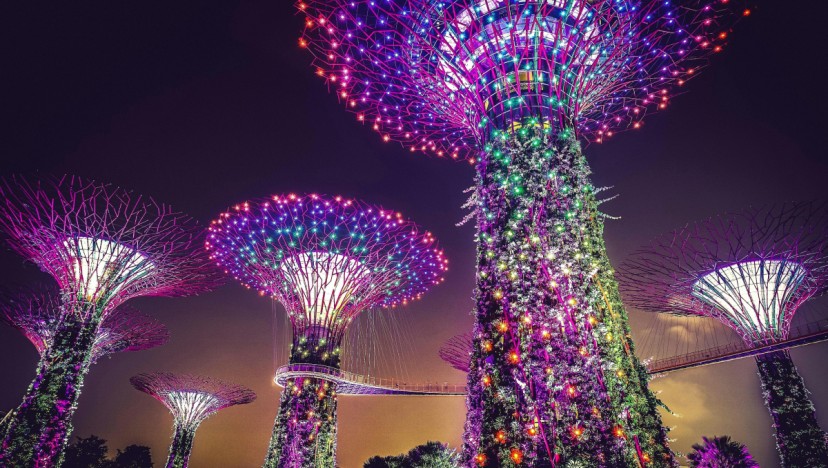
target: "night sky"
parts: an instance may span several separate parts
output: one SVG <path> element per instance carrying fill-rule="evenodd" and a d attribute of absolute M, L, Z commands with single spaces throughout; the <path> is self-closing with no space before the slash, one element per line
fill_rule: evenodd
<path fill-rule="evenodd" d="M 229 206 L 253 197 L 293 191 L 346 195 L 397 210 L 434 232 L 451 262 L 446 281 L 413 305 L 393 311 L 406 316 L 416 353 L 406 366 L 414 380 L 463 383 L 465 377 L 441 362 L 436 353 L 443 340 L 470 328 L 474 269 L 473 225 L 456 228 L 473 174 L 470 165 L 409 152 L 395 143 L 387 143 L 345 111 L 309 66 L 311 56 L 296 46 L 302 20 L 289 1 L 214 2 L 70 2 L 65 3 L 5 2 L 0 6 L 0 146 L 2 174 L 74 174 L 116 184 L 168 203 L 206 223 Z M 823 49 L 825 2 L 800 2 L 795 8 L 769 1 L 738 26 L 731 45 L 661 113 L 649 117 L 641 130 L 617 135 L 604 144 L 587 147 L 597 186 L 612 185 L 620 197 L 602 207 L 622 219 L 608 222 L 606 237 L 614 265 L 654 236 L 693 220 L 751 204 L 825 197 L 828 162 L 825 152 L 828 61 Z M 271 383 L 274 367 L 274 324 L 282 323 L 282 308 L 231 282 L 217 291 L 194 298 L 134 300 L 132 304 L 169 325 L 171 343 L 153 350 L 115 355 L 91 368 L 76 416 L 76 435 L 96 434 L 109 440 L 112 451 L 131 443 L 151 445 L 157 464 L 166 458 L 172 419 L 162 405 L 129 387 L 129 376 L 155 370 L 204 374 L 248 385 L 260 395 L 255 404 L 224 410 L 205 422 L 197 433 L 192 461 L 193 467 L 244 467 L 261 465 L 278 405 L 278 388 Z M 653 383 L 664 401 L 682 418 L 667 416 L 676 450 L 685 451 L 703 435 L 728 434 L 747 444 L 764 468 L 778 466 L 768 414 L 763 405 L 752 359 L 673 373 Z M 358 467 L 369 455 L 398 453 L 431 439 L 459 446 L 465 410 L 462 397 L 341 397 L 339 405 L 339 461 L 344 468 Z M 37 353 L 18 332 L 0 326 L 0 410 L 16 407 L 34 373 Z M 828 344 L 795 349 L 793 356 L 810 389 L 823 427 L 828 427 L 828 377 L 823 371 Z M 50 280 L 5 247 L 0 250 L 0 280 L 4 286 Z M 634 328 L 649 318 L 632 311 Z"/>

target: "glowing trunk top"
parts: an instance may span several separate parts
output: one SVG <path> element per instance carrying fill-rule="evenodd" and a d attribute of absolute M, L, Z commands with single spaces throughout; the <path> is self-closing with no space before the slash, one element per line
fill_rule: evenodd
<path fill-rule="evenodd" d="M 174 415 L 176 426 L 184 427 L 190 429 L 194 429 L 205 419 L 216 411 L 220 401 L 213 394 L 196 391 L 183 391 L 173 391 L 159 395 L 164 399 L 165 403 Z"/>
<path fill-rule="evenodd" d="M 750 343 L 786 338 L 789 330 L 790 320 L 798 304 L 791 301 L 806 276 L 806 270 L 798 263 L 781 260 L 754 260 L 724 266 L 702 276 L 693 284 L 692 295 L 722 313 L 718 317 L 738 332 Z"/>
<path fill-rule="evenodd" d="M 81 299 L 95 304 L 105 300 L 139 281 L 152 271 L 154 267 L 147 257 L 133 248 L 116 242 L 90 237 L 77 237 L 64 240 L 64 247 L 71 260 L 71 267 L 73 271 L 78 293 Z"/>
<path fill-rule="evenodd" d="M 291 302 L 299 307 L 289 307 L 292 318 L 306 326 L 318 326 L 327 329 L 338 328 L 353 320 L 354 316 L 343 317 L 342 313 L 352 300 L 366 293 L 371 285 L 371 271 L 359 261 L 344 255 L 325 252 L 307 252 L 295 255 L 283 261 L 280 266 L 288 282 L 292 287 L 296 300 Z"/>

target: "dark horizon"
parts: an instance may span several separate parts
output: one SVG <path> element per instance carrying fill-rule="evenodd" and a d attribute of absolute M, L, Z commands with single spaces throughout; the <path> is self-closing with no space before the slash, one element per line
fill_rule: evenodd
<path fill-rule="evenodd" d="M 93 3 L 78 5 L 11 4 L 0 7 L 4 48 L 2 174 L 71 174 L 119 185 L 170 204 L 207 224 L 230 205 L 275 193 L 312 192 L 348 196 L 396 210 L 434 233 L 450 262 L 446 280 L 415 303 L 392 312 L 405 314 L 417 355 L 407 367 L 413 381 L 464 382 L 464 376 L 441 361 L 436 352 L 447 338 L 470 329 L 475 255 L 474 226 L 456 227 L 474 173 L 468 164 L 410 152 L 395 143 L 386 143 L 339 104 L 310 66 L 310 54 L 296 46 L 303 21 L 290 2 L 248 1 L 214 5 Z M 586 146 L 596 186 L 609 186 L 621 197 L 601 207 L 621 220 L 607 222 L 606 237 L 613 265 L 655 236 L 695 220 L 753 204 L 825 198 L 827 132 L 822 128 L 828 93 L 819 81 L 827 66 L 817 46 L 827 5 L 805 10 L 765 5 L 737 25 L 730 45 L 661 112 L 648 116 L 642 130 L 620 133 L 601 144 Z M 230 281 L 217 291 L 192 298 L 135 300 L 131 303 L 169 326 L 171 343 L 154 350 L 114 355 L 91 368 L 75 419 L 75 435 L 104 437 L 112 450 L 133 443 L 151 445 L 156 464 L 166 459 L 172 419 L 161 405 L 129 387 L 128 377 L 144 371 L 168 371 L 201 374 L 249 385 L 259 394 L 256 403 L 223 411 L 204 423 L 195 438 L 192 467 L 261 466 L 277 409 L 278 389 L 271 383 L 276 360 L 273 328 L 281 323 L 284 309 Z M 685 418 L 665 417 L 665 425 L 675 426 L 673 449 L 685 452 L 702 437 L 726 434 L 747 445 L 764 468 L 779 466 L 768 414 L 763 405 L 754 362 L 745 360 L 673 373 L 652 383 L 666 404 Z M 397 454 L 432 439 L 459 445 L 464 413 L 462 397 L 344 397 L 340 400 L 339 457 L 342 467 L 352 468 L 374 454 Z M 32 379 L 36 360 L 34 348 L 14 330 L 0 326 L 0 367 L 6 377 L 0 392 L 0 411 L 15 407 Z M 828 427 L 828 379 L 822 371 L 828 344 L 796 348 L 792 353 L 811 393 L 823 428 Z M 4 245 L 0 250 L 3 287 L 49 279 Z M 636 334 L 651 317 L 634 311 L 631 322 Z"/>

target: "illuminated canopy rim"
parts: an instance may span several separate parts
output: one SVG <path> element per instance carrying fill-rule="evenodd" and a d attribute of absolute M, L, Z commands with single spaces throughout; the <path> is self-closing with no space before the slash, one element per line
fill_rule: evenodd
<path fill-rule="evenodd" d="M 138 390 L 148 394 L 163 404 L 174 416 L 176 423 L 191 427 L 197 425 L 204 419 L 224 408 L 231 406 L 250 403 L 256 399 L 256 395 L 253 391 L 246 387 L 211 378 L 186 374 L 176 374 L 161 372 L 139 374 L 130 378 L 130 383 Z"/>
<path fill-rule="evenodd" d="M 282 302 L 293 318 L 337 312 L 343 320 L 371 307 L 393 307 L 418 298 L 430 287 L 441 282 L 447 267 L 447 260 L 430 232 L 424 231 L 399 213 L 341 197 L 325 197 L 314 194 L 299 196 L 291 194 L 256 200 L 237 205 L 211 223 L 206 247 L 217 264 L 242 283 Z M 337 276 L 337 272 L 346 272 L 346 276 Z"/>
<path fill-rule="evenodd" d="M 427 151 L 456 158 L 476 158 L 491 130 L 508 130 L 525 118 L 537 118 L 553 131 L 573 130 L 587 139 L 601 141 L 618 129 L 638 128 L 647 110 L 666 107 L 672 90 L 694 76 L 710 53 L 720 51 L 728 34 L 723 20 L 735 2 L 719 0 L 688 0 L 674 3 L 654 0 L 555 0 L 540 2 L 532 0 L 300 0 L 296 6 L 307 15 L 305 29 L 299 44 L 312 52 L 317 72 L 360 121 L 368 123 L 387 141 L 396 140 L 413 151 Z"/>
<path fill-rule="evenodd" d="M 95 301 L 104 300 L 108 304 L 104 315 L 131 297 L 152 295 L 165 296 L 189 295 L 211 289 L 220 283 L 220 278 L 210 266 L 209 259 L 200 248 L 203 230 L 193 219 L 161 203 L 115 186 L 73 176 L 49 177 L 30 179 L 15 175 L 3 179 L 0 184 L 0 227 L 11 247 L 55 278 L 63 293 L 74 293 L 78 298 Z"/>
<path fill-rule="evenodd" d="M 620 284 L 626 302 L 644 311 L 715 317 L 735 329 L 747 343 L 772 342 L 787 337 L 791 322 L 798 308 L 806 301 L 828 290 L 828 202 L 790 202 L 748 209 L 734 213 L 728 213 L 695 223 L 659 237 L 629 257 L 621 266 Z"/>

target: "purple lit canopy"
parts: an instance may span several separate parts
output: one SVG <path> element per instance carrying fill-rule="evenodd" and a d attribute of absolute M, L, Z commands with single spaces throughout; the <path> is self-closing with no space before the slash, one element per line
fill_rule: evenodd
<path fill-rule="evenodd" d="M 674 87 L 682 85 L 699 70 L 708 54 L 720 51 L 729 33 L 722 21 L 730 7 L 729 0 L 698 0 L 675 2 L 648 0 L 549 1 L 499 0 L 300 0 L 297 7 L 307 14 L 305 33 L 298 43 L 312 51 L 317 72 L 358 117 L 382 134 L 383 139 L 400 141 L 412 151 L 429 151 L 455 158 L 477 158 L 480 144 L 488 140 L 490 130 L 518 130 L 527 118 L 556 132 L 573 130 L 586 138 L 600 141 L 618 129 L 638 128 L 647 109 L 666 107 Z"/>
<path fill-rule="evenodd" d="M 336 332 L 341 331 L 362 311 L 373 307 L 393 307 L 418 298 L 431 286 L 440 282 L 447 267 L 447 261 L 431 233 L 424 231 L 398 213 L 340 197 L 328 198 L 312 194 L 304 196 L 289 195 L 257 200 L 239 205 L 212 222 L 206 247 L 217 264 L 242 283 L 277 299 L 286 309 L 296 330 L 317 327 Z"/>
<path fill-rule="evenodd" d="M 21 332 L 35 347 L 42 358 L 51 345 L 61 320 L 60 300 L 57 291 L 44 288 L 40 290 L 28 290 L 5 298 L 0 304 L 0 320 Z M 165 344 L 169 338 L 169 332 L 163 324 L 127 305 L 122 305 L 103 320 L 98 330 L 91 354 L 90 365 L 105 356 L 115 353 L 145 350 Z"/>
<path fill-rule="evenodd" d="M 823 205 L 812 203 L 789 203 L 724 215 L 690 225 L 661 237 L 629 258 L 622 267 L 622 289 L 629 304 L 648 311 L 715 317 L 735 330 L 749 344 L 772 343 L 787 338 L 791 322 L 799 306 L 809 299 L 824 292 L 828 286 L 828 213 Z"/>

